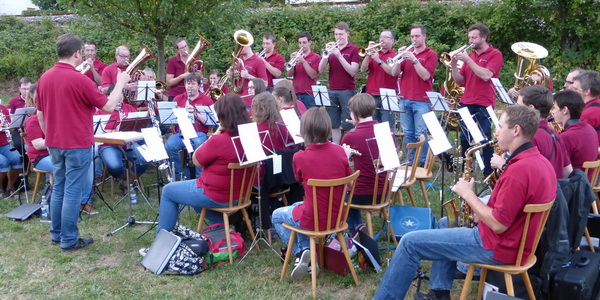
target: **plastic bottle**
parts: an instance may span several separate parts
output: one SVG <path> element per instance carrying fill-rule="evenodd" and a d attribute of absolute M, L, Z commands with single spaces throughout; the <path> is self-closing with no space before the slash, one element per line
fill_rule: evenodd
<path fill-rule="evenodd" d="M 129 190 L 130 202 L 132 204 L 137 204 L 137 195 L 135 190 L 133 186 L 133 184 L 130 184 Z"/>
<path fill-rule="evenodd" d="M 49 218 L 49 205 L 47 199 L 45 195 L 42 195 L 41 202 L 41 211 L 42 219 L 44 220 L 48 220 Z"/>

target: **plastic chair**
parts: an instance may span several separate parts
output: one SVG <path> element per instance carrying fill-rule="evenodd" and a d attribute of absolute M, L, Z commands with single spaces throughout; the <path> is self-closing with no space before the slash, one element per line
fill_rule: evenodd
<path fill-rule="evenodd" d="M 535 295 L 527 272 L 536 262 L 535 252 L 540 240 L 541 235 L 554 201 L 553 199 L 551 202 L 540 204 L 527 204 L 522 211 L 526 213 L 526 219 L 515 264 L 513 265 L 493 265 L 474 263 L 468 263 L 470 266 L 466 276 L 460 299 L 462 300 L 467 299 L 467 296 L 474 272 L 476 267 L 481 267 L 481 273 L 477 298 L 475 299 L 481 299 L 485 283 L 485 278 L 487 274 L 487 270 L 492 270 L 504 273 L 508 296 L 514 296 L 514 291 L 512 277 L 511 275 L 518 274 L 522 274 L 524 282 L 528 292 L 530 299 L 535 299 Z M 529 256 L 525 262 L 523 262 L 523 254 L 528 234 L 530 230 L 530 221 L 533 214 L 541 214 L 541 219 L 535 231 L 533 247 Z"/>
<path fill-rule="evenodd" d="M 343 234 L 348 228 L 346 221 L 350 206 L 354 191 L 354 183 L 361 171 L 356 171 L 351 175 L 343 178 L 326 180 L 313 179 L 309 179 L 305 188 L 307 192 L 312 192 L 313 200 L 314 230 L 303 229 L 284 223 L 284 227 L 291 230 L 291 234 L 281 273 L 280 280 L 284 279 L 290 258 L 297 233 L 302 234 L 309 237 L 310 243 L 311 272 L 312 282 L 312 294 L 315 299 L 317 295 L 316 281 L 317 273 L 316 269 L 317 263 L 317 255 L 316 240 L 319 239 L 319 265 L 324 266 L 323 246 L 324 238 L 330 235 L 335 234 L 340 243 L 349 268 L 354 279 L 356 285 L 359 285 L 358 277 L 352 263 Z M 319 220 L 317 192 L 320 189 L 329 189 L 327 220 L 327 224 L 319 224 Z M 333 206 L 335 205 L 339 207 L 337 215 L 333 215 Z M 343 187 L 338 193 L 334 193 L 336 187 Z M 347 201 L 344 201 L 345 195 L 349 189 Z"/>
<path fill-rule="evenodd" d="M 410 199 L 413 206 L 416 206 L 416 203 L 414 199 L 414 196 L 410 188 L 416 181 L 416 177 L 418 165 L 418 158 L 420 155 L 425 139 L 425 135 L 420 135 L 419 142 L 411 143 L 407 144 L 406 149 L 406 159 L 405 166 L 400 167 L 398 172 L 396 174 L 397 179 L 404 181 L 399 186 L 397 190 L 393 192 L 393 205 L 398 198 L 400 201 L 400 205 L 404 205 L 402 194 L 402 189 L 406 189 Z M 415 163 L 410 164 L 410 156 L 411 149 L 415 150 Z M 398 153 L 401 155 L 402 151 Z"/>
<path fill-rule="evenodd" d="M 259 163 L 253 163 L 245 165 L 241 165 L 237 163 L 231 163 L 227 166 L 230 171 L 230 178 L 229 201 L 228 207 L 222 208 L 203 208 L 200 214 L 200 217 L 197 229 L 198 232 L 202 232 L 205 216 L 207 210 L 221 212 L 223 216 L 226 234 L 226 238 L 230 263 L 233 263 L 233 255 L 231 245 L 230 227 L 228 215 L 241 211 L 251 236 L 253 240 L 255 236 L 249 216 L 246 209 L 251 205 L 251 192 Z M 241 185 L 239 191 L 240 199 L 234 199 L 234 184 L 237 176 L 241 176 Z M 236 175 L 236 171 L 241 174 Z M 233 202 L 237 200 L 237 204 Z"/>

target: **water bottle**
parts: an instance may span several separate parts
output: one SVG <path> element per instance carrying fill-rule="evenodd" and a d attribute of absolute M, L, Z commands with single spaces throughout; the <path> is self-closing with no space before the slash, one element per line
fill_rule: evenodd
<path fill-rule="evenodd" d="M 129 190 L 130 202 L 132 204 L 137 204 L 137 197 L 136 192 L 133 186 L 133 184 L 130 184 Z"/>
<path fill-rule="evenodd" d="M 45 195 L 42 195 L 41 202 L 41 211 L 42 219 L 45 220 L 49 220 L 49 205 L 47 199 Z"/>

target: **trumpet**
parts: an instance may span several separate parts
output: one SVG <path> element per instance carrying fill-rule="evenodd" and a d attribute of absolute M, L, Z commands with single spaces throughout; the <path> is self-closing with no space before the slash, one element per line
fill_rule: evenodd
<path fill-rule="evenodd" d="M 451 53 L 446 52 L 442 53 L 441 56 L 440 61 L 441 61 L 446 65 L 447 63 L 448 67 L 450 65 L 452 60 L 460 53 L 464 52 L 471 48 L 476 44 L 473 43 L 469 45 L 465 45 L 461 47 L 460 48 L 450 52 Z"/>
<path fill-rule="evenodd" d="M 92 66 L 86 61 L 88 60 L 84 60 L 81 64 L 76 67 L 76 70 L 80 72 L 81 74 L 85 74 L 86 73 L 90 70 Z"/>
<path fill-rule="evenodd" d="M 392 67 L 396 64 L 398 64 L 400 63 L 404 60 L 403 56 L 414 48 L 415 44 L 416 43 L 413 43 L 407 47 L 402 51 L 392 58 L 388 58 L 386 61 L 387 64 L 391 67 Z"/>
<path fill-rule="evenodd" d="M 304 47 L 301 47 L 295 54 L 291 60 L 285 64 L 285 67 L 287 71 L 289 71 L 297 64 L 298 60 L 299 57 L 303 55 L 303 53 Z"/>
<path fill-rule="evenodd" d="M 372 54 L 381 50 L 381 47 L 382 43 L 380 42 L 366 48 L 359 48 L 358 51 L 359 56 L 364 57 L 367 55 L 372 55 Z"/>
<path fill-rule="evenodd" d="M 264 58 L 266 54 L 267 49 L 265 47 L 261 52 L 256 55 L 263 58 Z"/>
<path fill-rule="evenodd" d="M 325 49 L 322 50 L 321 55 L 323 59 L 324 57 L 326 60 L 334 49 L 339 48 L 339 44 L 341 40 L 342 39 L 338 39 L 336 42 L 332 42 L 327 44 L 325 48 Z"/>

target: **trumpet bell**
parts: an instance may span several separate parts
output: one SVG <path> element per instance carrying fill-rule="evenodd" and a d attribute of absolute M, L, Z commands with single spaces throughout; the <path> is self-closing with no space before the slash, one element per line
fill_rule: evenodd
<path fill-rule="evenodd" d="M 135 59 L 130 63 L 129 64 L 126 69 L 125 72 L 131 76 L 137 71 L 138 67 L 148 60 L 151 59 L 155 59 L 155 56 L 146 45 L 142 45 L 142 49 L 141 51 Z"/>
<path fill-rule="evenodd" d="M 185 64 L 185 68 L 187 72 L 193 73 L 198 71 L 197 68 L 196 63 L 201 60 L 198 59 L 199 55 L 207 48 L 212 46 L 213 45 L 200 35 L 198 35 L 199 39 L 196 45 L 190 54 Z M 201 67 L 204 68 L 204 66 Z"/>

